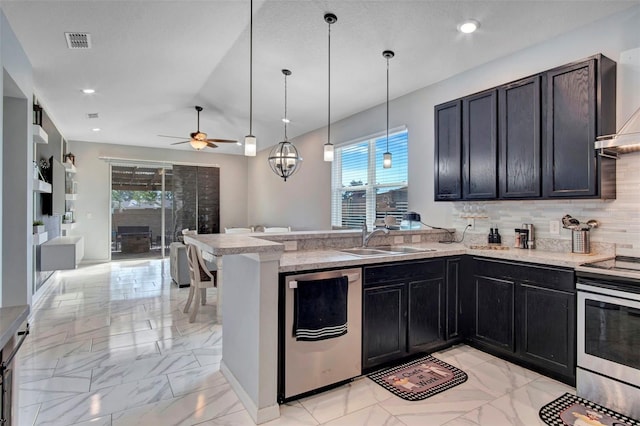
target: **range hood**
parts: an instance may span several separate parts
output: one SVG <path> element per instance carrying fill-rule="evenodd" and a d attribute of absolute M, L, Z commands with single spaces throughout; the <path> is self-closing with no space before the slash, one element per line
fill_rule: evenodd
<path fill-rule="evenodd" d="M 601 150 L 620 154 L 640 151 L 640 107 L 622 127 L 616 134 L 601 136 L 596 138 L 595 148 Z"/>

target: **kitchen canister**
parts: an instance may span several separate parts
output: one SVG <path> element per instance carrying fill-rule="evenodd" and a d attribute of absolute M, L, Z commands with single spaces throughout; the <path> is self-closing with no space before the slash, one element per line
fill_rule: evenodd
<path fill-rule="evenodd" d="M 572 230 L 572 253 L 589 254 L 590 252 L 590 235 L 589 230 Z"/>

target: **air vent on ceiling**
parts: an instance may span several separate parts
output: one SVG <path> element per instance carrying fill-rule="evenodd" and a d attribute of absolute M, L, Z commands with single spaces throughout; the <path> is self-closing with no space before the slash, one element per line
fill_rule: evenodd
<path fill-rule="evenodd" d="M 91 36 L 89 33 L 77 32 L 66 32 L 65 35 L 66 41 L 69 49 L 87 49 L 91 48 Z"/>
<path fill-rule="evenodd" d="M 95 119 L 99 118 L 99 114 L 97 113 L 88 113 L 87 116 L 88 119 Z"/>

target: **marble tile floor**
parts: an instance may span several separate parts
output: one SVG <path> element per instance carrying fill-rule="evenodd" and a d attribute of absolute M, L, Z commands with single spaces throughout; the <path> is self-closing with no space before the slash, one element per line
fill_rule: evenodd
<path fill-rule="evenodd" d="M 215 323 L 215 289 L 208 289 L 207 305 L 201 306 L 195 323 L 189 323 L 187 314 L 182 313 L 189 288 L 178 289 L 170 280 L 168 259 L 115 262 L 84 266 L 72 271 L 60 271 L 43 289 L 32 309 L 30 321 L 32 332 L 18 354 L 19 388 L 18 425 L 154 425 L 206 425 L 250 426 L 254 423 L 220 372 L 222 327 Z M 349 384 L 281 406 L 281 417 L 266 425 L 394 426 L 431 425 L 463 426 L 474 425 L 542 425 L 537 413 L 542 406 L 566 392 L 576 393 L 573 388 L 464 345 L 433 354 L 439 358 L 464 370 L 469 378 L 465 383 L 422 401 L 412 402 L 398 398 L 366 378 L 359 378 Z"/>

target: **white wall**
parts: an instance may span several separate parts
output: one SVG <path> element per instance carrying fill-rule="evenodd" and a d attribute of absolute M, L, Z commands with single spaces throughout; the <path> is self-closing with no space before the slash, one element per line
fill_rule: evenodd
<path fill-rule="evenodd" d="M 452 203 L 433 201 L 434 182 L 433 107 L 438 104 L 486 89 L 599 53 L 603 54 L 618 62 L 618 122 L 620 126 L 640 104 L 640 84 L 632 65 L 624 64 L 627 56 L 640 46 L 640 32 L 637 27 L 640 20 L 640 5 L 551 40 L 523 50 L 396 99 L 390 101 L 390 128 L 406 124 L 409 132 L 409 208 L 419 212 L 435 226 L 452 225 Z M 267 165 L 267 152 L 262 152 L 250 162 L 249 187 L 250 222 L 255 223 L 268 223 L 289 224 L 298 229 L 327 229 L 330 224 L 330 164 L 322 162 L 322 145 L 327 132 L 325 128 L 292 139 L 305 160 L 302 169 L 285 183 L 276 177 Z M 332 125 L 332 141 L 337 144 L 385 130 L 385 105 L 383 104 L 340 121 Z M 515 202 L 499 202 L 507 208 Z M 389 82 L 393 86 L 393 72 Z"/>
<path fill-rule="evenodd" d="M 3 101 L 0 107 L 0 128 L 1 148 L 0 174 L 3 186 L 0 208 L 2 245 L 0 275 L 0 306 L 11 306 L 31 303 L 33 279 L 33 251 L 31 235 L 33 214 L 32 173 L 33 144 L 31 123 L 32 119 L 32 104 L 33 80 L 31 64 L 1 10 L 0 11 L 0 68 L 2 72 L 2 82 L 0 86 L 3 96 Z"/>
<path fill-rule="evenodd" d="M 165 149 L 152 149 L 119 145 L 70 141 L 69 148 L 76 157 L 77 173 L 75 179 L 78 183 L 78 199 L 75 203 L 77 227 L 69 233 L 73 235 L 82 235 L 85 239 L 85 251 L 84 262 L 107 261 L 110 254 L 110 187 L 109 164 L 98 157 L 109 157 L 156 161 L 167 161 L 220 166 L 220 227 L 247 226 L 247 161 L 244 156 L 219 154 L 206 152 L 180 151 Z"/>

